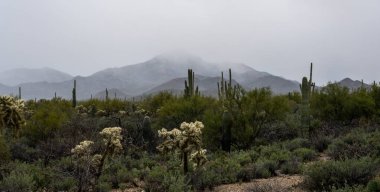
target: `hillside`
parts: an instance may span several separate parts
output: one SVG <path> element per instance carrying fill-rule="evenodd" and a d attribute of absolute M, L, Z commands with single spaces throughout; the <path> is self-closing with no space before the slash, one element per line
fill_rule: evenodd
<path fill-rule="evenodd" d="M 73 77 L 70 75 L 66 73 L 53 69 L 45 67 L 45 68 L 30 69 L 26 68 L 21 68 L 9 70 L 1 72 L 0 73 L 0 83 L 6 85 L 10 86 L 14 86 L 18 85 L 22 83 L 46 82 L 50 82 L 52 83 L 56 82 L 60 82 L 72 79 Z"/>

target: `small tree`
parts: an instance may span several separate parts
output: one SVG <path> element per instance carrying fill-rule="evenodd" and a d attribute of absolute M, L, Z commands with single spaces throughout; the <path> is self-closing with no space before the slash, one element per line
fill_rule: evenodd
<path fill-rule="evenodd" d="M 203 165 L 207 159 L 205 155 L 206 150 L 201 148 L 202 142 L 201 136 L 204 126 L 202 122 L 196 121 L 191 123 L 184 122 L 181 124 L 180 129 L 175 128 L 169 132 L 164 128 L 158 131 L 159 137 L 163 138 L 163 142 L 156 148 L 161 152 L 166 152 L 177 151 L 181 154 L 183 162 L 183 169 L 185 175 L 188 171 L 189 154 L 191 158 L 190 160 L 194 161 L 196 167 Z"/>

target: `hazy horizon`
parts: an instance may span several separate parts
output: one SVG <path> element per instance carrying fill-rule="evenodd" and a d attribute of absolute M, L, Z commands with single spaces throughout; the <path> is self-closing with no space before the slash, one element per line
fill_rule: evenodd
<path fill-rule="evenodd" d="M 357 1 L 353 0 L 268 0 L 264 1 L 192 0 L 166 0 L 148 1 L 114 0 L 110 1 L 90 0 L 77 1 L 73 0 L 60 1 L 56 0 L 5 0 L 0 2 L 0 71 L 16 68 L 34 68 L 49 67 L 74 75 L 87 76 L 100 70 L 143 62 L 163 53 L 179 50 L 198 56 L 209 62 L 224 62 L 243 63 L 259 71 L 263 71 L 289 79 L 300 81 L 302 77 L 308 75 L 310 62 L 314 63 L 314 80 L 319 84 L 325 84 L 329 81 L 338 81 L 346 77 L 367 82 L 379 81 L 378 72 L 380 68 L 380 1 L 372 0 Z"/>

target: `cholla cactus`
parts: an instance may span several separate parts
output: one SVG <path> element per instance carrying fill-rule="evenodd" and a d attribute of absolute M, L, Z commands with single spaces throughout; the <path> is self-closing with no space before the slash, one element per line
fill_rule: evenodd
<path fill-rule="evenodd" d="M 193 166 L 197 168 L 197 167 L 201 166 L 207 161 L 206 154 L 207 150 L 205 149 L 200 149 L 200 150 L 193 152 L 190 156 L 190 160 L 194 162 Z"/>
<path fill-rule="evenodd" d="M 82 105 L 78 105 L 80 106 L 76 106 L 76 108 L 75 108 L 78 114 L 87 114 L 88 113 L 88 109 Z"/>
<path fill-rule="evenodd" d="M 73 155 L 79 157 L 79 156 L 88 155 L 92 153 L 91 147 L 94 143 L 93 141 L 85 140 L 81 142 L 79 143 L 81 144 L 74 146 L 76 147 L 72 149 L 71 152 Z"/>
<path fill-rule="evenodd" d="M 92 147 L 95 142 L 87 140 L 81 142 L 71 150 L 73 156 L 76 160 L 78 168 L 80 171 L 80 175 L 84 175 L 88 180 L 84 183 L 81 181 L 79 188 L 82 189 L 83 185 L 84 187 L 90 180 L 93 187 L 97 186 L 98 180 L 102 173 L 104 163 L 108 156 L 112 155 L 118 152 L 122 151 L 123 148 L 121 143 L 122 137 L 121 133 L 122 129 L 119 127 L 108 127 L 110 128 L 105 128 L 99 133 L 103 138 L 103 143 L 105 146 L 105 150 L 100 154 L 93 154 Z M 84 192 L 88 189 L 83 189 Z"/>
<path fill-rule="evenodd" d="M 106 116 L 107 114 L 107 112 L 103 110 L 96 110 L 98 111 L 94 114 L 99 117 Z"/>
<path fill-rule="evenodd" d="M 75 146 L 71 151 L 73 158 L 74 156 L 74 161 L 76 165 L 76 169 L 78 177 L 78 191 L 88 191 L 90 186 L 92 176 L 91 171 L 93 169 L 98 166 L 96 165 L 92 159 L 95 158 L 92 156 L 93 150 L 92 152 L 92 147 L 94 143 L 93 141 L 85 140 L 81 142 L 80 143 L 80 144 Z"/>
<path fill-rule="evenodd" d="M 118 152 L 122 150 L 123 149 L 122 146 L 121 142 L 122 138 L 121 133 L 122 129 L 119 127 L 112 127 L 108 128 L 104 128 L 100 133 L 103 137 L 103 141 L 107 148 L 113 152 Z"/>
<path fill-rule="evenodd" d="M 25 110 L 25 105 L 23 100 L 14 98 L 15 97 L 7 96 L 0 96 L 0 128 L 12 128 L 15 130 L 15 134 L 17 137 L 22 124 L 25 123 L 23 118 L 23 114 Z"/>
<path fill-rule="evenodd" d="M 95 166 L 99 166 L 101 163 L 101 159 L 102 161 L 103 156 L 99 154 L 95 154 L 92 158 L 91 160 L 91 164 Z"/>
<path fill-rule="evenodd" d="M 163 143 L 158 146 L 157 148 L 159 151 L 164 153 L 172 151 L 177 145 L 176 143 L 178 142 L 177 135 L 181 134 L 181 132 L 176 128 L 170 131 L 168 131 L 164 128 L 160 129 L 162 130 L 158 130 L 158 136 L 162 138 L 163 139 Z"/>
<path fill-rule="evenodd" d="M 193 154 L 192 160 L 196 160 L 195 161 L 198 167 L 202 162 L 206 160 L 206 155 L 205 157 L 206 150 L 201 148 L 202 142 L 201 138 L 202 130 L 204 127 L 203 123 L 199 121 L 189 123 L 185 122 L 181 123 L 180 130 L 176 128 L 170 131 L 168 131 L 164 128 L 158 131 L 159 137 L 163 138 L 163 142 L 156 148 L 161 152 L 167 152 L 175 150 L 180 151 L 182 154 L 184 173 L 186 174 L 188 171 L 188 155 Z"/>

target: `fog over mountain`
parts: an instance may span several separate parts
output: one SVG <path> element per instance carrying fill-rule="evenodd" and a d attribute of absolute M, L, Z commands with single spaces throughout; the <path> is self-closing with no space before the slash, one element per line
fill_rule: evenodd
<path fill-rule="evenodd" d="M 22 89 L 23 98 L 31 99 L 34 98 L 51 98 L 56 94 L 61 97 L 66 98 L 71 98 L 71 92 L 73 85 L 73 79 L 77 80 L 77 95 L 78 99 L 87 99 L 91 97 L 103 98 L 105 89 L 110 89 L 110 96 L 113 96 L 112 90 L 118 94 L 122 98 L 134 96 L 150 94 L 165 90 L 177 92 L 183 91 L 184 84 L 184 80 L 187 76 L 187 69 L 193 69 L 197 77 L 196 82 L 203 94 L 208 95 L 216 96 L 217 90 L 217 83 L 220 79 L 221 72 L 224 72 L 226 78 L 228 69 L 231 68 L 232 72 L 233 81 L 247 89 L 251 89 L 257 87 L 271 87 L 275 93 L 285 93 L 298 90 L 298 82 L 287 80 L 285 78 L 274 76 L 268 73 L 257 71 L 247 65 L 238 63 L 214 63 L 208 62 L 199 57 L 187 54 L 171 53 L 157 56 L 145 62 L 137 64 L 114 68 L 105 69 L 86 77 L 78 76 L 70 80 L 59 82 L 31 82 L 19 84 Z M 0 94 L 17 93 L 18 88 L 15 86 L 5 86 L 0 86 Z"/>
<path fill-rule="evenodd" d="M 193 69 L 196 75 L 195 82 L 202 94 L 210 96 L 217 96 L 217 84 L 221 79 L 221 72 L 225 73 L 223 78 L 228 79 L 228 68 L 232 69 L 233 84 L 238 84 L 247 90 L 257 88 L 268 87 L 272 90 L 274 94 L 287 94 L 288 92 L 299 91 L 299 82 L 265 72 L 258 71 L 242 63 L 214 63 L 206 61 L 200 57 L 182 53 L 167 53 L 156 56 L 147 61 L 137 64 L 105 69 L 88 76 L 78 76 L 67 79 L 71 76 L 61 75 L 65 73 L 50 69 L 44 69 L 43 72 L 51 71 L 51 75 L 41 76 L 42 81 L 36 82 L 36 78 L 30 78 L 31 82 L 18 84 L 14 86 L 0 82 L 0 94 L 18 94 L 18 87 L 22 87 L 22 96 L 24 99 L 45 98 L 52 98 L 56 94 L 60 97 L 70 99 L 72 95 L 73 80 L 77 80 L 77 99 L 83 99 L 96 98 L 105 99 L 105 90 L 108 89 L 109 93 L 109 98 L 114 98 L 116 92 L 116 97 L 120 99 L 143 96 L 157 93 L 161 91 L 167 91 L 177 94 L 182 94 L 184 87 L 184 82 L 187 77 L 187 69 Z M 360 87 L 361 82 L 347 78 L 337 83 L 343 86 L 349 87 L 350 89 Z M 28 77 L 36 77 L 41 74 L 41 69 L 32 70 L 28 69 L 21 69 L 17 71 L 28 71 L 29 73 L 23 78 L 24 80 Z M 44 77 L 55 76 L 57 77 L 48 79 Z M 62 81 L 56 82 L 61 77 Z M 13 77 L 20 77 L 17 74 Z M 308 74 L 307 70 L 304 74 Z"/>
<path fill-rule="evenodd" d="M 38 68 L 34 69 L 28 68 L 19 68 L 0 72 L 0 83 L 5 85 L 14 86 L 15 86 L 22 83 L 45 82 L 60 82 L 72 79 L 73 77 L 70 75 L 66 73 L 53 69 L 46 67 L 42 68 Z"/>

